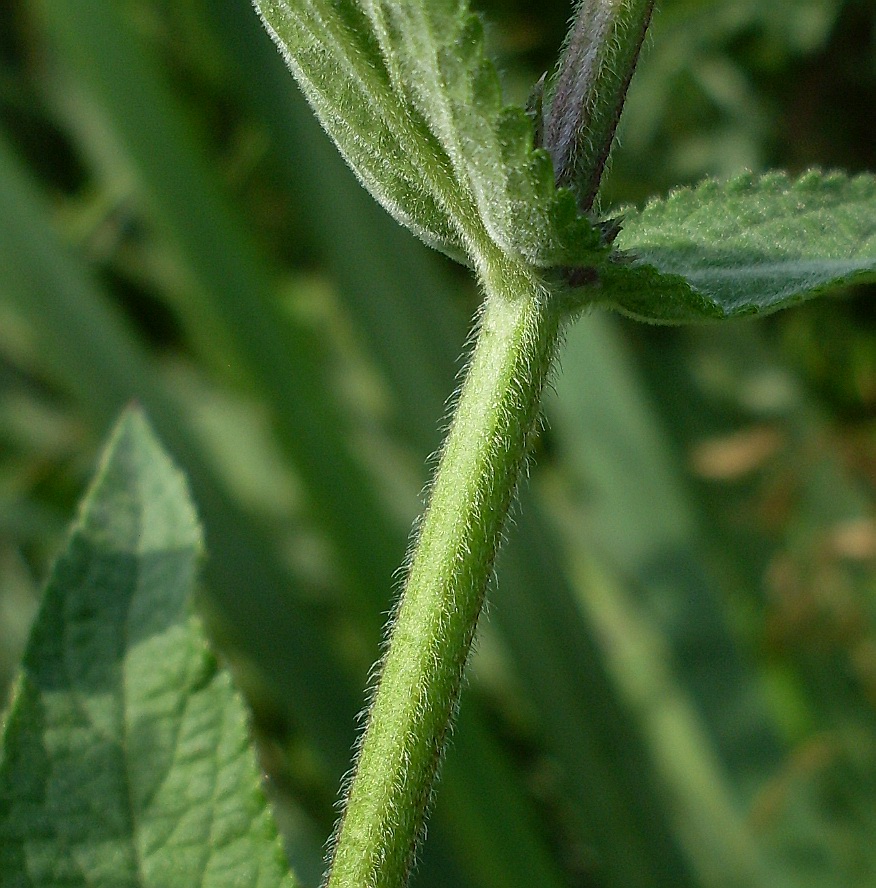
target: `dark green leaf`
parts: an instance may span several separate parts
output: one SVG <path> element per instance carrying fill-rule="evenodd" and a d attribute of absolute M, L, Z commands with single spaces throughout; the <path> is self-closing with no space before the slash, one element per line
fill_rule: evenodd
<path fill-rule="evenodd" d="M 4 886 L 154 888 L 170 886 L 289 888 L 293 885 L 262 790 L 241 702 L 209 651 L 199 622 L 190 609 L 202 535 L 182 478 L 160 448 L 141 413 L 132 410 L 119 423 L 97 477 L 54 570 L 27 649 L 4 730 L 0 774 L 0 869 Z"/>

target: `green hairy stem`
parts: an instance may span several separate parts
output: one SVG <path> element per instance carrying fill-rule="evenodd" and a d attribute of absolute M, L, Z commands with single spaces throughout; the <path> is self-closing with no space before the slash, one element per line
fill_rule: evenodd
<path fill-rule="evenodd" d="M 458 698 L 462 679 L 506 517 L 526 455 L 528 440 L 537 418 L 541 395 L 559 339 L 563 303 L 531 266 L 496 249 L 483 249 L 476 262 L 486 295 L 475 348 L 433 484 L 429 506 L 420 527 L 403 594 L 398 605 L 343 814 L 336 831 L 334 852 L 325 884 L 328 888 L 394 888 L 406 884 Z M 562 132 L 570 143 L 569 164 L 577 177 L 584 171 L 585 191 L 596 189 L 650 15 L 653 2 L 603 2 L 580 5 L 546 124 L 546 147 Z M 561 164 L 555 167 L 560 181 L 566 176 Z M 586 31 L 598 24 L 590 38 Z"/>
<path fill-rule="evenodd" d="M 479 335 L 434 482 L 429 507 L 423 519 L 366 728 L 327 883 L 330 888 L 372 888 L 405 884 L 453 712 L 504 522 L 525 458 L 528 440 L 537 418 L 539 400 L 559 338 L 560 316 L 542 282 L 527 269 L 502 257 L 483 274 L 487 296 L 480 321 Z"/>
<path fill-rule="evenodd" d="M 495 70 L 485 57 L 481 21 L 462 3 L 431 3 L 414 0 L 255 0 L 313 108 L 365 185 L 387 210 L 433 246 L 476 267 L 486 295 L 476 345 L 409 566 L 407 582 L 396 612 L 325 883 L 330 888 L 401 888 L 413 861 L 504 523 L 522 466 L 564 316 L 597 302 L 644 319 L 673 323 L 770 311 L 816 292 L 826 284 L 870 274 L 872 252 L 866 240 L 874 190 L 870 179 L 805 176 L 797 182 L 767 177 L 678 192 L 639 211 L 622 210 L 623 222 L 595 219 L 593 207 L 630 82 L 652 14 L 654 0 L 581 0 L 556 75 L 544 91 L 537 85 L 529 110 L 506 108 Z M 824 218 L 841 204 L 848 224 L 826 228 Z"/>

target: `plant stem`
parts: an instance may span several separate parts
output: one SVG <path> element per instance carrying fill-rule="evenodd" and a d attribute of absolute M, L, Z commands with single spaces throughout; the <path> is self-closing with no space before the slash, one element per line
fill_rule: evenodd
<path fill-rule="evenodd" d="M 393 625 L 344 812 L 336 833 L 336 844 L 326 884 L 330 888 L 398 888 L 406 883 L 459 693 L 463 673 L 506 516 L 526 455 L 528 440 L 536 421 L 541 394 L 558 341 L 561 317 L 541 279 L 529 269 L 498 253 L 480 269 L 486 293 L 477 341 L 434 481 Z"/>
<path fill-rule="evenodd" d="M 557 185 L 574 189 L 582 211 L 588 211 L 593 204 L 612 144 L 626 94 L 651 17 L 655 0 L 580 0 L 573 25 L 566 42 L 544 127 L 544 143 L 552 157 Z"/>

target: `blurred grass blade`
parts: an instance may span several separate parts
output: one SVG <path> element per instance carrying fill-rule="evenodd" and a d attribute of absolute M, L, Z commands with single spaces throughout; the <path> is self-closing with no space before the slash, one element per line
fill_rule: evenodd
<path fill-rule="evenodd" d="M 682 677 L 720 748 L 722 758 L 747 789 L 783 758 L 784 750 L 755 686 L 752 666 L 743 659 L 731 630 L 706 555 L 708 542 L 680 468 L 661 434 L 660 421 L 617 332 L 609 318 L 592 316 L 570 336 L 565 377 L 557 384 L 558 398 L 552 410 L 574 476 L 593 493 L 585 510 L 586 534 L 596 543 L 596 551 L 638 590 L 642 605 L 683 668 Z"/>
<path fill-rule="evenodd" d="M 343 680 L 324 628 L 292 593 L 290 576 L 257 533 L 257 524 L 237 506 L 209 468 L 210 463 L 182 413 L 146 357 L 143 346 L 117 314 L 97 282 L 61 242 L 48 222 L 49 210 L 0 134 L 0 286 L 4 308 L 15 321 L 4 329 L 10 337 L 17 330 L 34 345 L 28 350 L 29 370 L 71 396 L 84 416 L 101 431 L 132 398 L 141 403 L 186 471 L 203 516 L 210 555 L 204 567 L 212 599 L 218 605 L 234 646 L 259 663 L 271 694 L 308 727 L 320 753 L 340 775 L 347 765 L 357 698 Z M 6 348 L 6 336 L 0 331 L 0 340 Z"/>
<path fill-rule="evenodd" d="M 44 887 L 135 884 L 157 888 L 182 882 L 212 888 L 229 888 L 242 882 L 260 888 L 294 888 L 264 795 L 258 789 L 259 774 L 248 734 L 242 702 L 208 650 L 200 623 L 190 610 L 202 546 L 201 533 L 182 478 L 161 449 L 141 414 L 132 410 L 119 422 L 65 549 L 55 566 L 36 620 L 4 728 L 0 770 L 0 870 L 5 884 L 37 884 Z"/>
<path fill-rule="evenodd" d="M 570 803 L 569 816 L 593 854 L 588 868 L 602 885 L 620 888 L 630 885 L 673 888 L 696 885 L 680 845 L 674 813 L 670 808 L 641 731 L 607 666 L 596 627 L 575 599 L 571 566 L 553 530 L 543 524 L 536 499 L 525 495 L 507 546 L 500 554 L 497 570 L 500 581 L 491 615 L 509 641 L 519 679 L 537 716 L 545 748 L 562 769 L 563 793 Z"/>
<path fill-rule="evenodd" d="M 759 690 L 754 671 L 744 660 L 730 630 L 704 555 L 704 543 L 694 507 L 685 495 L 685 485 L 659 433 L 659 424 L 608 317 L 592 316 L 582 321 L 568 339 L 564 371 L 551 412 L 569 464 L 569 484 L 590 491 L 582 507 L 586 525 L 568 524 L 567 538 L 576 552 L 589 545 L 616 580 L 600 579 L 599 571 L 580 563 L 582 602 L 609 645 L 613 672 L 635 709 L 642 733 L 649 738 L 651 758 L 673 802 L 692 862 L 699 873 L 725 873 L 714 885 L 771 884 L 777 876 L 763 867 L 763 850 L 746 825 L 743 813 L 755 793 L 785 754 Z M 666 702 L 666 711 L 654 712 L 651 703 L 655 696 Z M 739 883 L 726 868 L 732 863 L 735 871 L 749 874 Z M 697 750 L 697 762 L 684 758 L 683 749 Z"/>
<path fill-rule="evenodd" d="M 59 97 L 79 138 L 110 182 L 120 175 L 136 184 L 136 192 L 188 274 L 191 285 L 175 304 L 194 343 L 202 346 L 204 333 L 222 344 L 221 363 L 247 375 L 271 404 L 283 446 L 291 456 L 308 495 L 308 503 L 331 543 L 346 584 L 355 590 L 352 603 L 379 598 L 384 608 L 391 578 L 404 553 L 405 529 L 393 522 L 355 452 L 347 417 L 339 408 L 328 372 L 327 351 L 317 332 L 280 311 L 273 283 L 274 273 L 221 192 L 220 183 L 163 78 L 160 66 L 121 9 L 98 0 L 53 0 L 39 4 L 40 16 L 57 62 L 67 68 L 66 94 Z M 380 532 L 388 522 L 393 533 Z"/>

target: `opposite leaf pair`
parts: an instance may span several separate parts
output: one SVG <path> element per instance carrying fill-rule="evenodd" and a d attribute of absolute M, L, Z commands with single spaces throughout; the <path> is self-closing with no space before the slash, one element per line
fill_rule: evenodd
<path fill-rule="evenodd" d="M 581 4 L 540 124 L 521 108 L 504 106 L 497 72 L 486 56 L 481 23 L 460 0 L 426 3 L 409 0 L 306 0 L 257 0 L 257 8 L 321 121 L 363 183 L 388 211 L 432 246 L 483 271 L 498 249 L 507 259 L 531 265 L 560 287 L 570 274 L 552 274 L 549 269 L 593 269 L 579 278 L 599 286 L 575 297 L 573 305 L 603 304 L 647 321 L 679 323 L 770 312 L 819 294 L 827 288 L 872 278 L 876 272 L 876 177 L 811 173 L 795 182 L 781 175 L 744 176 L 724 184 L 711 181 L 651 203 L 641 212 L 629 207 L 621 211 L 621 230 L 611 249 L 600 226 L 579 211 L 592 204 L 653 3 L 648 0 L 589 0 Z"/>

